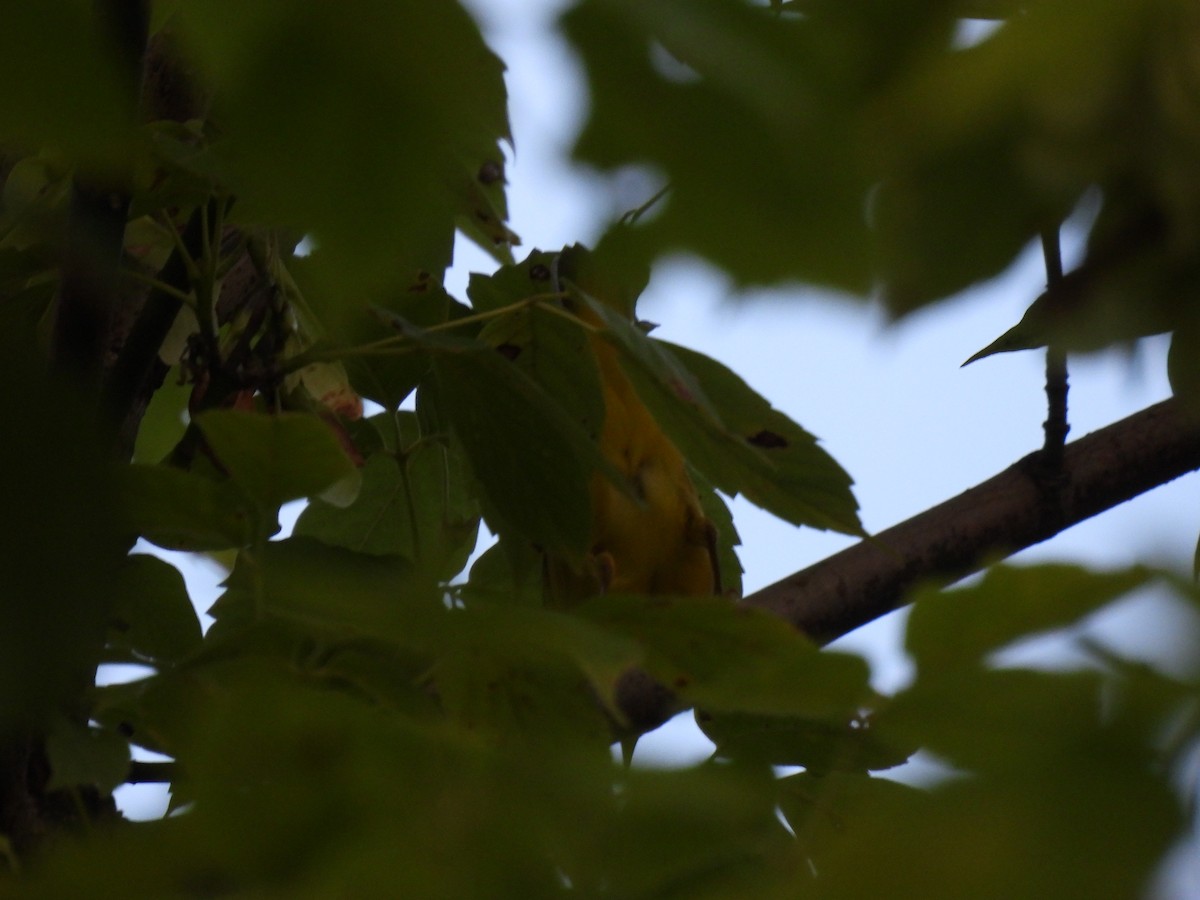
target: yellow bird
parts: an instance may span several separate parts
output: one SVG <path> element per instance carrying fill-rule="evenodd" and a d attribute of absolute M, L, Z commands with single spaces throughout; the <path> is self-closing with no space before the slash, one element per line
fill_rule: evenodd
<path fill-rule="evenodd" d="M 599 332 L 604 324 L 589 306 L 571 304 L 570 311 L 596 330 L 588 338 L 598 367 L 605 410 L 599 437 L 600 452 L 628 482 L 629 491 L 623 491 L 601 472 L 593 473 L 590 483 L 592 518 L 590 554 L 581 573 L 561 563 L 547 564 L 548 586 L 555 601 L 609 592 L 673 595 L 711 595 L 721 592 L 715 528 L 705 514 L 681 453 L 665 434 L 637 394 L 620 365 L 618 351 Z"/>

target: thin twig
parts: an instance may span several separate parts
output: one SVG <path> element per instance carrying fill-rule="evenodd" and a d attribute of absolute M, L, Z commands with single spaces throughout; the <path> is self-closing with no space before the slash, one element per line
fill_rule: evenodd
<path fill-rule="evenodd" d="M 1064 446 L 1070 429 L 1067 415 L 1068 387 L 1068 372 L 1065 352 L 1055 346 L 1052 334 L 1046 356 L 1046 390 L 1048 410 L 1047 419 L 1043 425 L 1045 438 L 1040 462 L 1045 476 L 1050 481 L 1056 481 L 1061 470 Z M 1047 277 L 1047 289 L 1051 294 L 1060 289 L 1063 278 L 1059 231 L 1057 227 L 1042 232 L 1043 252 Z"/>

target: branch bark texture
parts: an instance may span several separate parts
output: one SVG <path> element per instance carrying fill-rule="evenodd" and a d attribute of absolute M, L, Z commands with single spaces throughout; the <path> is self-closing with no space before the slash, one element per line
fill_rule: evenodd
<path fill-rule="evenodd" d="M 1200 417 L 1169 399 L 1066 445 L 1059 475 L 1052 485 L 1045 477 L 1040 453 L 1031 454 L 990 479 L 945 502 L 750 595 L 742 603 L 771 611 L 823 645 L 903 605 L 910 589 L 922 583 L 949 584 L 1007 556 L 1045 540 L 1075 524 L 1200 467 Z"/>

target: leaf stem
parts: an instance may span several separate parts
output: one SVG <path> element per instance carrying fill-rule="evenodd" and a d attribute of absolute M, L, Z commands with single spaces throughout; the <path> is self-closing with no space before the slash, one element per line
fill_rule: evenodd
<path fill-rule="evenodd" d="M 182 304 L 195 309 L 195 300 L 191 293 L 186 292 L 160 279 L 132 269 L 126 269 L 125 274 L 142 284 L 177 300 Z"/>
<path fill-rule="evenodd" d="M 315 362 L 332 362 L 354 357 L 381 356 L 413 352 L 417 347 L 412 346 L 413 337 L 409 334 L 396 334 L 359 345 L 324 349 L 310 349 L 281 362 L 279 368 L 280 374 L 289 374 Z M 489 320 L 535 305 L 553 314 L 562 316 L 588 330 L 597 330 L 570 313 L 546 300 L 560 298 L 562 293 L 546 293 L 531 296 L 499 308 L 440 323 L 419 329 L 427 333 L 445 332 L 461 326 Z"/>

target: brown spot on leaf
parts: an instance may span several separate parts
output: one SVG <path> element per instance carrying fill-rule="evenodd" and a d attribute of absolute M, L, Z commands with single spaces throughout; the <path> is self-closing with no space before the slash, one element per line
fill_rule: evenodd
<path fill-rule="evenodd" d="M 680 675 L 675 678 L 672 683 L 674 688 L 677 690 L 685 689 L 690 683 L 690 679 L 686 676 Z"/>
<path fill-rule="evenodd" d="M 503 176 L 503 167 L 499 163 L 489 160 L 484 163 L 479 170 L 477 177 L 480 182 L 485 185 L 490 185 L 500 180 Z"/>
<path fill-rule="evenodd" d="M 789 446 L 787 439 L 776 433 L 765 429 L 747 438 L 747 441 L 751 444 L 766 449 L 776 449 L 785 448 Z"/>
<path fill-rule="evenodd" d="M 539 264 L 535 264 L 529 269 L 530 278 L 535 281 L 546 281 L 550 279 L 551 275 L 550 270 L 545 265 Z"/>
<path fill-rule="evenodd" d="M 428 290 L 431 277 L 430 273 L 422 270 L 418 272 L 414 281 L 408 289 L 411 292 L 424 292 Z"/>
<path fill-rule="evenodd" d="M 695 403 L 695 398 L 691 391 L 681 379 L 677 378 L 671 378 L 668 383 L 673 392 L 682 400 L 687 403 Z"/>
<path fill-rule="evenodd" d="M 504 343 L 497 346 L 497 351 L 503 356 L 510 361 L 516 360 L 522 352 L 522 348 L 517 345 L 509 343 Z"/>

